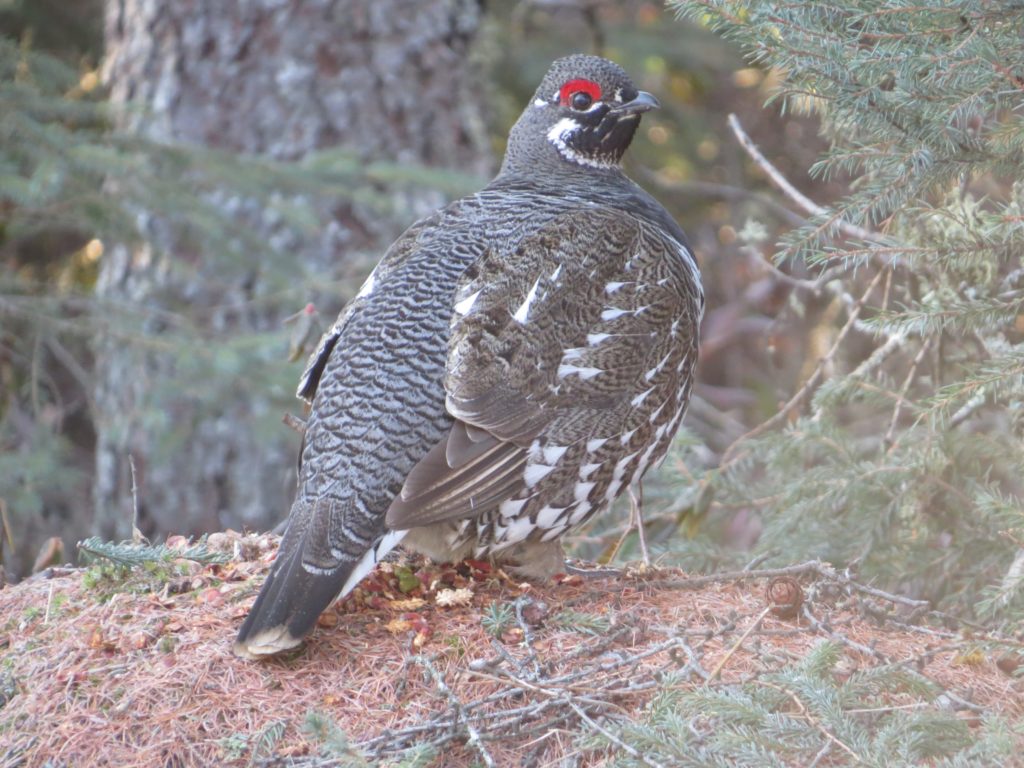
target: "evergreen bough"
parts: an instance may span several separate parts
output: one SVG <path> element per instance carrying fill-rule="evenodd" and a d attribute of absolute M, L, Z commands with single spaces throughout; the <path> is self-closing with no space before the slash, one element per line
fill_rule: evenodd
<path fill-rule="evenodd" d="M 914 3 L 886 0 L 768 2 L 764 0 L 670 0 L 675 11 L 732 39 L 759 65 L 777 70 L 781 84 L 772 101 L 781 109 L 816 113 L 831 147 L 809 171 L 817 179 L 848 180 L 848 194 L 816 212 L 778 243 L 776 265 L 811 277 L 793 291 L 798 311 L 812 297 L 831 296 L 839 311 L 835 327 L 827 330 L 834 345 L 797 398 L 767 428 L 754 430 L 734 445 L 719 468 L 704 478 L 716 501 L 759 508 L 765 526 L 759 547 L 783 562 L 815 555 L 839 564 L 858 563 L 865 576 L 932 600 L 943 608 L 1017 625 L 1024 619 L 1024 311 L 1024 158 L 1024 3 L 975 0 Z"/>

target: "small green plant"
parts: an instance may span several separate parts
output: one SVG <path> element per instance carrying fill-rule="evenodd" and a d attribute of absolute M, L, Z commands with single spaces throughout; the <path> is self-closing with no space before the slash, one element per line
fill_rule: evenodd
<path fill-rule="evenodd" d="M 307 713 L 302 731 L 320 743 L 322 753 L 332 758 L 332 764 L 342 768 L 369 768 L 370 764 L 362 754 L 352 746 L 345 732 L 327 715 L 316 710 L 311 710 Z"/>
<path fill-rule="evenodd" d="M 465 655 L 467 648 L 465 641 L 459 635 L 448 635 L 443 639 L 444 644 L 453 651 L 460 658 Z"/>
<path fill-rule="evenodd" d="M 258 759 L 272 756 L 274 748 L 281 739 L 285 731 L 287 721 L 279 720 L 268 724 L 256 735 L 253 744 L 250 759 L 250 765 L 254 765 Z"/>
<path fill-rule="evenodd" d="M 243 757 L 248 750 L 249 737 L 244 734 L 236 733 L 216 740 L 216 742 L 224 751 L 224 758 L 227 760 L 237 760 Z"/>
<path fill-rule="evenodd" d="M 502 634 L 512 626 L 515 617 L 515 613 L 513 607 L 506 603 L 491 602 L 487 607 L 481 620 L 482 626 L 488 633 L 496 638 L 500 638 Z"/>
<path fill-rule="evenodd" d="M 439 754 L 437 748 L 429 744 L 421 744 L 410 748 L 404 753 L 402 758 L 399 762 L 395 764 L 395 768 L 427 768 L 436 764 L 440 764 L 438 761 Z"/>
<path fill-rule="evenodd" d="M 598 635 L 606 633 L 610 627 L 610 621 L 605 617 L 593 614 L 580 612 L 570 609 L 563 609 L 553 616 L 551 623 L 557 627 L 587 634 Z"/>
<path fill-rule="evenodd" d="M 44 608 L 37 606 L 29 606 L 24 611 L 22 615 L 25 622 L 31 622 L 43 615 L 44 611 Z"/>

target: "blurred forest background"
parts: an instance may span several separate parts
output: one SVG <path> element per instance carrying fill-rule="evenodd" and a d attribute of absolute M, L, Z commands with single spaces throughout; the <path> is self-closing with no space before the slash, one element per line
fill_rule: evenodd
<path fill-rule="evenodd" d="M 124 539 L 135 524 L 147 537 L 275 526 L 288 510 L 299 438 L 282 423 L 309 349 L 395 236 L 416 218 L 486 182 L 500 161 L 505 136 L 552 59 L 579 50 L 615 59 L 663 104 L 642 122 L 626 171 L 674 212 L 698 255 L 708 297 L 698 384 L 675 454 L 644 484 L 647 537 L 657 561 L 703 570 L 818 556 L 862 569 L 870 578 L 967 614 L 1020 622 L 1024 573 L 1021 343 L 1024 332 L 1021 177 L 1021 12 L 994 10 L 984 24 L 961 7 L 915 17 L 913 35 L 874 34 L 868 12 L 840 30 L 860 38 L 863 62 L 835 48 L 828 11 L 760 9 L 739 19 L 735 3 L 549 0 L 481 4 L 467 0 L 350 2 L 257 0 L 208 4 L 102 0 L 8 0 L 0 5 L 0 489 L 6 577 L 17 580 L 53 559 L 72 559 L 74 542 L 91 534 Z M 575 553 L 594 558 L 639 556 L 626 505 L 572 540 Z M 729 128 L 730 112 L 795 192 L 782 194 Z M 921 62 L 943 54 L 959 62 L 953 69 Z"/>

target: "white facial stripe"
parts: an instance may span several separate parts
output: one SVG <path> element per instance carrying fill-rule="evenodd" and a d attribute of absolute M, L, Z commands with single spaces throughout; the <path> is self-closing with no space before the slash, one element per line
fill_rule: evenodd
<path fill-rule="evenodd" d="M 578 164 L 601 169 L 607 169 L 617 167 L 614 162 L 595 159 L 581 155 L 568 145 L 566 137 L 582 127 L 575 119 L 567 117 L 556 122 L 548 132 L 547 137 L 565 159 Z"/>

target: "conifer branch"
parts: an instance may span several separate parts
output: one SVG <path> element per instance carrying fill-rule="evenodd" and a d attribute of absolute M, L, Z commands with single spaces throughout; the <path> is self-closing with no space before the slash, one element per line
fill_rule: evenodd
<path fill-rule="evenodd" d="M 756 684 L 771 688 L 787 695 L 795 704 L 802 715 L 832 743 L 841 748 L 858 763 L 864 763 L 863 759 L 850 747 L 839 739 L 832 733 L 816 718 L 812 716 L 798 695 L 789 688 L 764 680 L 757 680 Z"/>
<path fill-rule="evenodd" d="M 918 367 L 924 358 L 931 345 L 932 337 L 924 338 L 901 385 L 886 434 L 882 442 L 890 447 L 888 453 L 893 454 L 897 446 L 897 442 L 893 438 L 899 419 L 901 410 L 905 401 L 907 393 L 915 377 Z"/>
<path fill-rule="evenodd" d="M 822 216 L 828 214 L 828 209 L 815 203 L 798 190 L 785 177 L 763 154 L 743 128 L 735 114 L 729 114 L 728 124 L 742 147 L 756 164 L 760 167 L 777 187 L 809 215 Z M 887 238 L 879 234 L 852 224 L 838 217 L 835 221 L 837 227 L 848 236 L 861 240 L 885 243 Z"/>
<path fill-rule="evenodd" d="M 639 760 L 651 768 L 665 768 L 662 764 L 652 760 L 647 757 L 637 749 L 620 739 L 614 734 L 607 730 L 587 715 L 588 714 L 570 699 L 564 701 L 574 711 L 575 711 L 582 721 L 635 759 Z"/>

